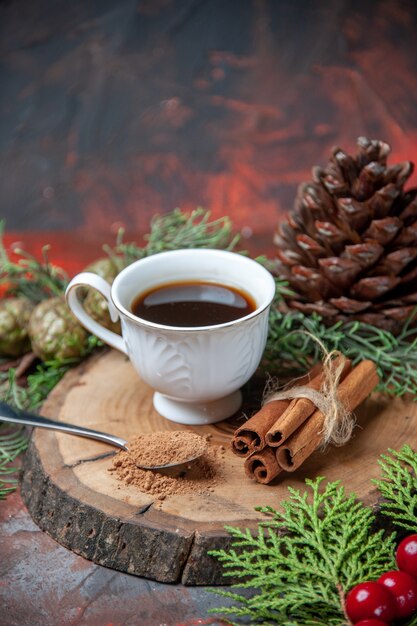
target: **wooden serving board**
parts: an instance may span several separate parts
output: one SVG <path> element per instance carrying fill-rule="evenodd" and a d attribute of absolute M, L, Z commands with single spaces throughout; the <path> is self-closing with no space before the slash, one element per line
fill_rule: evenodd
<path fill-rule="evenodd" d="M 315 453 L 296 473 L 283 475 L 267 486 L 254 483 L 243 473 L 243 460 L 233 455 L 229 448 L 231 434 L 242 418 L 191 429 L 201 434 L 211 433 L 213 443 L 226 445 L 225 479 L 211 491 L 199 495 L 190 493 L 166 497 L 161 506 L 155 506 L 153 497 L 133 486 L 124 486 L 108 469 L 115 452 L 114 448 L 95 441 L 40 429 L 35 431 L 25 461 L 22 495 L 35 522 L 60 543 L 88 559 L 111 568 L 165 582 L 181 582 L 185 584 L 219 584 L 231 581 L 222 579 L 221 568 L 215 559 L 207 555 L 208 550 L 228 546 L 230 541 L 224 525 L 255 528 L 261 516 L 255 510 L 256 506 L 270 505 L 276 508 L 288 495 L 287 486 L 304 489 L 304 478 L 324 475 L 330 480 L 341 480 L 348 492 L 352 491 L 367 504 L 377 504 L 377 493 L 370 480 L 379 476 L 378 456 L 390 447 L 399 449 L 405 442 L 417 447 L 417 405 L 410 400 L 390 399 L 375 393 L 360 409 L 353 439 L 343 448 L 331 448 L 325 453 Z M 139 379 L 126 357 L 113 350 L 95 356 L 68 373 L 50 395 L 41 412 L 45 415 L 118 435 L 127 439 L 139 433 L 186 428 L 160 417 L 152 407 L 152 390 Z"/>

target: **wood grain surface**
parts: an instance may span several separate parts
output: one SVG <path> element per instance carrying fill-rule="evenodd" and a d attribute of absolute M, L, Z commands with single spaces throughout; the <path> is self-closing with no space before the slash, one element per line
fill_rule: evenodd
<path fill-rule="evenodd" d="M 211 491 L 200 494 L 189 493 L 170 496 L 156 506 L 152 496 L 131 485 L 124 485 L 108 472 L 115 450 L 106 444 L 51 431 L 36 430 L 26 458 L 22 494 L 32 516 L 40 527 L 65 546 L 98 564 L 164 582 L 182 582 L 186 584 L 224 584 L 219 563 L 207 555 L 207 550 L 229 546 L 229 537 L 223 528 L 225 524 L 255 529 L 261 515 L 255 511 L 255 506 L 270 505 L 276 508 L 287 495 L 288 485 L 303 489 L 305 478 L 325 475 L 328 480 L 341 480 L 348 491 L 352 491 L 367 504 L 377 504 L 377 493 L 370 480 L 379 475 L 378 457 L 390 447 L 399 448 L 404 442 L 417 446 L 417 405 L 408 400 L 392 399 L 375 394 L 363 404 L 357 414 L 358 423 L 351 441 L 346 446 L 315 453 L 297 472 L 279 477 L 270 485 L 260 485 L 245 477 L 242 460 L 229 451 L 231 433 L 243 418 L 242 413 L 225 422 L 201 427 L 189 427 L 196 432 L 212 435 L 212 443 L 226 445 L 225 478 Z M 161 417 L 153 410 L 151 389 L 139 379 L 126 357 L 114 351 L 105 351 L 70 371 L 49 397 L 42 411 L 45 415 L 129 438 L 140 433 L 185 428 Z"/>

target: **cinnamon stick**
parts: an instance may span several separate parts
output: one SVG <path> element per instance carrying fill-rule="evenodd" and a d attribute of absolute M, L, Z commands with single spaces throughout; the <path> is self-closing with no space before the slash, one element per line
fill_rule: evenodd
<path fill-rule="evenodd" d="M 325 419 L 323 414 L 317 409 L 308 420 L 303 423 L 287 440 L 285 444 L 276 449 L 276 458 L 281 468 L 289 472 L 297 470 L 301 465 L 322 443 L 322 433 Z M 340 401 L 348 411 L 353 411 L 371 392 L 379 381 L 374 361 L 366 360 L 358 364 L 346 377 L 340 384 L 338 388 L 338 393 Z"/>
<path fill-rule="evenodd" d="M 278 447 L 303 423 L 314 413 L 316 407 L 310 399 L 306 398 L 295 398 L 290 403 L 286 410 L 280 415 L 265 436 L 266 444 L 272 447 Z M 336 369 L 339 365 L 342 358 L 344 359 L 343 369 L 340 376 L 340 381 L 342 381 L 351 369 L 351 361 L 340 356 L 335 359 L 333 364 Z M 323 381 L 323 372 L 313 379 L 307 386 L 317 391 L 321 388 Z"/>
<path fill-rule="evenodd" d="M 271 482 L 282 470 L 278 463 L 275 453 L 271 448 L 267 447 L 262 450 L 254 453 L 245 460 L 244 467 L 246 475 L 260 483 L 267 484 Z"/>
<path fill-rule="evenodd" d="M 254 452 L 262 450 L 265 446 L 265 435 L 275 421 L 277 416 L 285 411 L 290 404 L 290 400 L 277 400 L 269 402 L 265 405 L 243 425 L 236 431 L 231 443 L 233 452 L 239 456 L 246 457 Z"/>
<path fill-rule="evenodd" d="M 276 421 L 277 417 L 287 409 L 291 401 L 289 400 L 276 400 L 268 403 L 260 410 L 235 431 L 231 444 L 233 453 L 241 457 L 245 457 L 264 448 L 266 444 L 265 437 L 266 434 Z M 310 384 L 322 371 L 322 364 L 317 364 L 310 372 L 296 381 L 296 385 L 301 385 Z"/>

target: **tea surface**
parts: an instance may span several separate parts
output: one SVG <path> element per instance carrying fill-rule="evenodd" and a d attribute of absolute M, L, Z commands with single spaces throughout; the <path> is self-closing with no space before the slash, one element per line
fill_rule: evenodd
<path fill-rule="evenodd" d="M 252 313 L 256 308 L 255 302 L 248 294 L 233 287 L 215 283 L 198 281 L 199 282 L 190 282 L 170 283 L 153 289 L 141 294 L 134 299 L 132 305 L 132 312 L 137 316 L 148 321 L 168 326 L 189 327 L 209 326 L 229 322 Z"/>

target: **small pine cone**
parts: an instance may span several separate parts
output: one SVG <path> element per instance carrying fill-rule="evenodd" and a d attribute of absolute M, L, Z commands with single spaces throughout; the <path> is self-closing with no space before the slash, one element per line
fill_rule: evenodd
<path fill-rule="evenodd" d="M 64 299 L 60 297 L 55 297 L 43 301 L 34 308 L 29 320 L 28 331 L 33 352 L 43 361 L 55 359 L 62 360 L 82 356 L 87 346 L 88 334 L 69 309 Z"/>
<path fill-rule="evenodd" d="M 6 356 L 17 357 L 30 351 L 31 347 L 27 329 L 30 316 L 35 305 L 26 297 L 15 297 L 13 298 L 7 298 L 0 301 L 0 356 Z"/>
<path fill-rule="evenodd" d="M 96 321 L 103 326 L 112 331 L 121 334 L 120 321 L 113 322 L 110 317 L 106 300 L 100 293 L 93 289 L 87 288 L 83 305 L 87 313 Z M 121 258 L 115 257 L 108 257 L 97 260 L 83 271 L 89 271 L 97 274 L 111 284 L 123 267 Z"/>
<path fill-rule="evenodd" d="M 413 164 L 408 161 L 391 166 L 386 163 L 390 148 L 385 142 L 360 137 L 358 141 L 358 153 L 352 156 L 335 147 L 326 168 L 313 167 L 313 181 L 300 185 L 293 210 L 286 221 L 278 227 L 274 240 L 277 247 L 277 273 L 287 280 L 295 294 L 287 300 L 287 307 L 309 314 L 318 313 L 329 324 L 339 321 L 359 320 L 399 334 L 417 305 L 417 188 L 405 192 L 404 187 L 413 170 Z M 416 315 L 412 324 L 417 325 Z"/>

